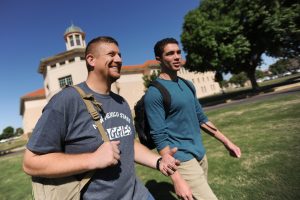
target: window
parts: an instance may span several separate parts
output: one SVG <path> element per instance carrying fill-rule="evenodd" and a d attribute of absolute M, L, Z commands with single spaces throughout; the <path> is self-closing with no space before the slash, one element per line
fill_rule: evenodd
<path fill-rule="evenodd" d="M 69 38 L 71 47 L 75 46 L 74 45 L 73 35 L 69 36 Z"/>
<path fill-rule="evenodd" d="M 197 78 L 198 83 L 200 83 L 200 78 Z"/>
<path fill-rule="evenodd" d="M 58 64 L 63 65 L 65 64 L 65 61 L 63 61 Z"/>
<path fill-rule="evenodd" d="M 69 63 L 71 63 L 75 61 L 75 58 L 73 58 L 69 60 Z"/>
<path fill-rule="evenodd" d="M 64 76 L 66 77 L 59 78 L 59 82 L 60 88 L 62 88 L 67 85 L 73 85 L 72 78 L 72 76 L 70 75 L 68 76 Z"/>
<path fill-rule="evenodd" d="M 80 45 L 80 36 L 79 35 L 75 35 L 76 43 L 76 45 Z"/>
<path fill-rule="evenodd" d="M 80 57 L 80 60 L 85 60 L 85 57 Z"/>
<path fill-rule="evenodd" d="M 56 63 L 54 64 L 53 64 L 49 67 L 54 68 L 56 67 Z"/>

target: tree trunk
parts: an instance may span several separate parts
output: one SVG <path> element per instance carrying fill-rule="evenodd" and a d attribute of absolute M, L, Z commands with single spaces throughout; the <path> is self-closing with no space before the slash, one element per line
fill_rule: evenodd
<path fill-rule="evenodd" d="M 255 73 L 256 68 L 249 68 L 251 69 L 247 71 L 247 75 L 251 82 L 253 92 L 254 91 L 258 91 L 259 89 L 259 87 L 256 80 Z"/>

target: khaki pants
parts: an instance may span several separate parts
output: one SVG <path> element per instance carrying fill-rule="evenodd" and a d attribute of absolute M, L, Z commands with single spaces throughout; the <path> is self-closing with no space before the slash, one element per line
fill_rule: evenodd
<path fill-rule="evenodd" d="M 217 200 L 217 198 L 213 192 L 208 184 L 207 180 L 208 170 L 208 164 L 206 156 L 206 154 L 201 161 L 197 161 L 195 158 L 186 162 L 181 162 L 181 163 L 178 169 L 179 172 L 185 181 L 187 182 L 191 189 L 195 200 Z"/>

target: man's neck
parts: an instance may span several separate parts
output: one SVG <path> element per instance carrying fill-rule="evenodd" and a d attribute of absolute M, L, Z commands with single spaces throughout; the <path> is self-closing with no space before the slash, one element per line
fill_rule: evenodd
<path fill-rule="evenodd" d="M 97 77 L 90 74 L 89 74 L 87 79 L 86 82 L 86 83 L 90 89 L 97 93 L 105 95 L 108 95 L 110 93 L 111 89 L 111 84 L 109 80 L 107 80 L 101 79 Z"/>
<path fill-rule="evenodd" d="M 159 76 L 161 79 L 168 80 L 176 81 L 178 77 L 177 75 L 177 71 L 173 71 L 164 69 L 163 68 Z"/>

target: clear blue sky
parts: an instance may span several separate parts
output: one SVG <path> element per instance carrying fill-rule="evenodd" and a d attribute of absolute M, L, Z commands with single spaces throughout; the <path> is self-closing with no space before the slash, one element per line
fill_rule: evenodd
<path fill-rule="evenodd" d="M 119 41 L 124 65 L 139 64 L 154 58 L 153 50 L 153 46 L 156 41 L 165 37 L 173 37 L 179 40 L 184 17 L 187 12 L 199 5 L 199 0 L 153 0 L 149 1 L 133 0 L 118 0 L 102 1 L 90 0 L 82 1 L 60 0 L 43 1 L 39 0 L 28 0 L 24 1 L 16 0 L 1 0 L 0 5 L 0 46 L 1 44 L 0 63 L 1 74 L 0 83 L 0 90 L 1 94 L 0 103 L 0 134 L 5 127 L 10 125 L 16 128 L 22 126 L 22 120 L 20 114 L 20 97 L 27 93 L 43 87 L 43 81 L 42 77 L 37 71 L 40 59 L 54 55 L 65 50 L 63 35 L 66 28 L 71 25 L 71 22 L 80 27 L 86 32 L 86 41 L 100 35 L 109 35 L 114 37 Z M 268 58 L 265 62 L 269 63 Z"/>

